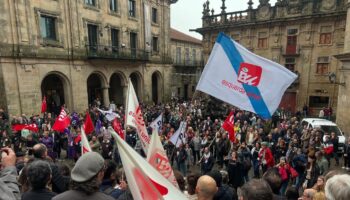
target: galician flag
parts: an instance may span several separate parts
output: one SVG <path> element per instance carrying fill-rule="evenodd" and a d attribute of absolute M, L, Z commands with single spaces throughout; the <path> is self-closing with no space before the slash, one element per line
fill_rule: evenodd
<path fill-rule="evenodd" d="M 186 130 L 186 127 L 187 123 L 183 121 L 180 124 L 179 128 L 177 130 L 171 137 L 171 138 L 168 140 L 172 143 L 177 147 L 181 146 L 179 145 L 181 144 L 185 144 L 186 142 L 185 134 Z"/>
<path fill-rule="evenodd" d="M 178 188 L 178 184 L 176 180 L 175 176 L 170 163 L 167 156 L 159 137 L 157 129 L 153 129 L 152 135 L 151 137 L 151 141 L 148 152 L 147 157 L 147 161 L 161 174 L 167 179 L 175 186 Z"/>
<path fill-rule="evenodd" d="M 151 122 L 150 126 L 152 129 L 153 131 L 154 129 L 157 130 L 158 134 L 161 132 L 162 126 L 162 114 L 160 115 L 152 122 Z"/>
<path fill-rule="evenodd" d="M 255 113 L 268 120 L 278 107 L 285 91 L 298 76 L 283 66 L 253 53 L 224 34 L 220 33 L 213 48 L 210 56 L 197 86 L 197 89 L 242 109 Z"/>
<path fill-rule="evenodd" d="M 144 122 L 142 112 L 132 83 L 130 79 L 129 79 L 127 96 L 126 109 L 125 118 L 126 116 L 125 125 L 126 126 L 130 126 L 136 128 L 137 133 L 141 141 L 142 146 L 145 153 L 146 154 L 147 154 L 149 145 L 150 143 L 150 139 Z"/>
<path fill-rule="evenodd" d="M 83 127 L 81 127 L 81 154 L 88 153 L 86 152 L 91 152 L 92 150 L 91 148 L 88 140 Z"/>
<path fill-rule="evenodd" d="M 165 178 L 139 154 L 123 140 L 119 136 L 110 126 L 109 128 L 110 133 L 115 137 L 118 148 L 124 169 L 128 169 L 125 172 L 129 188 L 132 194 L 133 199 L 142 200 L 185 200 L 187 199 L 181 191 L 179 190 Z"/>

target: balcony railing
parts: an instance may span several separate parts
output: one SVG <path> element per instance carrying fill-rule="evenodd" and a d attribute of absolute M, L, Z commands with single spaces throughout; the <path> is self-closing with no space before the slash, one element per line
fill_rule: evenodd
<path fill-rule="evenodd" d="M 231 12 L 222 14 L 210 15 L 204 18 L 205 19 L 208 25 L 220 24 L 227 23 L 235 23 L 244 22 L 248 21 L 248 12 L 246 11 L 238 11 L 234 12 Z"/>
<path fill-rule="evenodd" d="M 93 58 L 114 59 L 137 60 L 150 60 L 150 52 L 146 52 L 145 50 L 133 48 L 127 48 L 123 47 L 121 48 L 117 46 L 113 46 L 95 45 L 86 45 L 86 49 L 88 58 L 93 59 Z"/>
<path fill-rule="evenodd" d="M 204 65 L 204 61 L 202 60 L 197 60 L 187 59 L 183 59 L 179 60 L 175 59 L 174 58 L 173 63 L 176 66 L 194 66 L 203 67 Z"/>

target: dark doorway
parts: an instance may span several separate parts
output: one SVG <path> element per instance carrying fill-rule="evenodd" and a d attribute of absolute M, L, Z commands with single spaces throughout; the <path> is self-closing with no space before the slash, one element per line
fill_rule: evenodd
<path fill-rule="evenodd" d="M 55 74 L 50 74 L 44 78 L 41 84 L 41 91 L 43 96 L 46 96 L 47 102 L 47 112 L 51 113 L 55 113 L 55 115 L 58 115 L 60 111 L 61 107 L 61 106 L 65 104 L 64 91 L 64 87 L 62 79 L 59 75 Z"/>
<path fill-rule="evenodd" d="M 87 81 L 88 99 L 89 105 L 97 105 L 99 101 L 100 106 L 101 105 L 103 104 L 102 85 L 100 76 L 97 74 L 93 73 L 88 77 Z"/>
<path fill-rule="evenodd" d="M 140 100 L 141 96 L 140 98 L 141 93 L 140 88 L 141 90 L 141 79 L 139 75 L 140 74 L 138 74 L 135 72 L 131 74 L 130 77 L 132 83 L 136 94 L 139 100 Z"/>
<path fill-rule="evenodd" d="M 185 84 L 184 87 L 184 100 L 188 100 L 188 89 L 189 85 L 187 84 Z"/>
<path fill-rule="evenodd" d="M 152 101 L 156 104 L 160 103 L 160 91 L 161 93 L 160 84 L 160 76 L 158 72 L 154 72 L 152 75 Z"/>
<path fill-rule="evenodd" d="M 114 73 L 111 77 L 110 81 L 109 94 L 110 102 L 112 102 L 112 101 L 117 105 L 123 105 L 124 103 L 124 98 L 122 78 L 120 74 Z"/>

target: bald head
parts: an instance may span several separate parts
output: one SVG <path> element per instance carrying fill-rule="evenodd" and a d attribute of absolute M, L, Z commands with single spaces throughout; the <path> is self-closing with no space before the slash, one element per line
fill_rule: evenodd
<path fill-rule="evenodd" d="M 33 148 L 33 154 L 35 158 L 43 159 L 46 158 L 47 154 L 47 149 L 45 145 L 41 143 L 34 145 Z"/>
<path fill-rule="evenodd" d="M 214 196 L 218 190 L 215 180 L 211 177 L 207 175 L 202 175 L 198 180 L 196 188 L 196 192 L 198 197 L 198 200 L 212 200 Z"/>

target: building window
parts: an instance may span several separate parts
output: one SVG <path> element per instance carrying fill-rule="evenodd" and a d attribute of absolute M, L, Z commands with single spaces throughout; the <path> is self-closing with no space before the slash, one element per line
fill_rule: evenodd
<path fill-rule="evenodd" d="M 332 42 L 332 26 L 321 26 L 320 33 L 320 38 L 319 43 L 322 44 L 331 44 Z"/>
<path fill-rule="evenodd" d="M 85 4 L 92 6 L 96 6 L 96 0 L 85 0 Z"/>
<path fill-rule="evenodd" d="M 196 49 L 192 49 L 192 57 L 193 65 L 196 65 L 197 60 L 196 55 Z"/>
<path fill-rule="evenodd" d="M 97 50 L 98 42 L 98 27 L 95 25 L 89 24 L 87 25 L 88 31 L 88 39 L 90 50 Z"/>
<path fill-rule="evenodd" d="M 110 0 L 110 10 L 113 12 L 117 12 L 117 8 L 118 10 L 117 5 L 117 0 Z"/>
<path fill-rule="evenodd" d="M 130 44 L 131 54 L 132 56 L 136 56 L 137 42 L 137 33 L 131 32 L 130 35 Z"/>
<path fill-rule="evenodd" d="M 309 99 L 309 107 L 316 107 L 321 108 L 330 106 L 329 105 L 329 97 L 325 96 L 310 96 Z"/>
<path fill-rule="evenodd" d="M 119 30 L 117 29 L 111 29 L 111 40 L 112 50 L 113 52 L 117 52 L 119 48 Z"/>
<path fill-rule="evenodd" d="M 295 58 L 286 58 L 285 61 L 285 67 L 291 71 L 293 71 L 294 73 L 295 69 Z"/>
<path fill-rule="evenodd" d="M 185 48 L 185 55 L 186 65 L 189 65 L 190 63 L 190 55 L 189 48 Z"/>
<path fill-rule="evenodd" d="M 158 52 L 159 51 L 158 46 L 158 37 L 152 37 L 152 48 L 153 52 Z"/>
<path fill-rule="evenodd" d="M 42 15 L 40 17 L 40 27 L 41 37 L 44 39 L 53 40 L 57 40 L 56 29 L 56 19 L 57 18 L 48 16 Z"/>
<path fill-rule="evenodd" d="M 158 16 L 157 9 L 156 8 L 152 8 L 152 22 L 154 23 L 158 23 Z"/>
<path fill-rule="evenodd" d="M 132 17 L 136 17 L 136 1 L 134 0 L 129 0 L 128 2 L 129 12 L 129 16 Z"/>
<path fill-rule="evenodd" d="M 267 33 L 265 32 L 259 32 L 258 35 L 258 48 L 264 49 L 262 48 L 267 48 L 268 44 L 268 40 Z"/>
<path fill-rule="evenodd" d="M 329 57 L 325 56 L 327 57 L 318 57 L 318 58 L 316 66 L 316 74 L 318 74 L 323 75 L 328 74 L 329 70 L 328 71 L 329 63 Z"/>
<path fill-rule="evenodd" d="M 176 47 L 176 63 L 181 63 L 181 47 Z"/>

